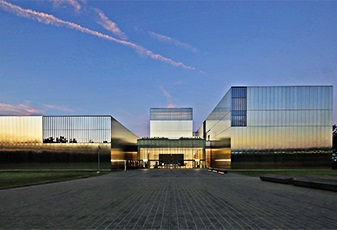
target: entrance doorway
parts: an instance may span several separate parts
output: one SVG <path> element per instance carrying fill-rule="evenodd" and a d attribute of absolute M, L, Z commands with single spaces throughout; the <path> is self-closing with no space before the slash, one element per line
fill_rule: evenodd
<path fill-rule="evenodd" d="M 184 154 L 159 154 L 159 165 L 164 165 L 165 168 L 175 168 L 179 167 L 184 166 Z"/>

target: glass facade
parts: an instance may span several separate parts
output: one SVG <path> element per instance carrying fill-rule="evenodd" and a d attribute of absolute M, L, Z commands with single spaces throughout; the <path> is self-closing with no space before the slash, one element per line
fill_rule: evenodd
<path fill-rule="evenodd" d="M 244 129 L 237 128 L 232 125 L 232 151 L 236 151 L 258 149 L 294 149 L 298 148 L 305 149 L 330 148 L 332 143 L 331 136 L 332 112 L 332 87 L 302 86 L 295 86 L 293 87 L 248 87 L 247 92 L 247 127 Z"/>
<path fill-rule="evenodd" d="M 0 144 L 8 144 L 29 143 L 42 143 L 42 116 L 0 116 Z"/>
<path fill-rule="evenodd" d="M 150 111 L 150 137 L 166 137 L 174 139 L 177 139 L 181 137 L 193 137 L 193 112 L 192 108 L 151 108 Z"/>
<path fill-rule="evenodd" d="M 203 124 L 198 130 L 196 134 L 202 137 L 206 140 L 205 159 L 206 157 L 206 167 L 221 168 L 231 168 L 231 147 L 230 149 L 231 141 L 231 123 L 233 119 L 232 114 L 231 107 L 233 103 L 232 100 L 232 89 L 230 89 L 221 100 L 203 123 Z"/>
<path fill-rule="evenodd" d="M 193 112 L 192 108 L 151 108 L 150 111 L 150 120 L 193 120 Z"/>
<path fill-rule="evenodd" d="M 229 149 L 231 154 L 229 167 L 235 168 L 246 167 L 314 167 L 329 166 L 330 152 L 332 144 L 331 131 L 333 105 L 332 101 L 333 90 L 332 86 L 288 86 L 280 87 L 232 87 L 208 117 L 197 133 L 209 141 L 206 153 L 208 159 L 213 159 L 210 155 L 216 146 L 218 154 L 222 152 L 225 157 Z M 217 167 L 218 163 L 210 160 L 208 166 Z"/>
<path fill-rule="evenodd" d="M 193 110 L 189 108 L 154 108 L 150 110 L 150 138 L 140 139 L 111 116 L 0 116 L 0 168 L 31 168 L 36 166 L 44 168 L 79 168 L 94 169 L 100 159 L 102 168 L 120 169 L 141 167 L 171 167 L 179 162 L 179 167 L 250 168 L 277 168 L 330 167 L 331 160 L 332 138 L 333 86 L 287 86 L 245 87 L 231 87 L 200 127 L 196 133 L 200 138 L 193 137 Z"/>
<path fill-rule="evenodd" d="M 227 139 L 231 137 L 231 119 L 232 121 L 231 112 L 231 90 L 229 90 L 206 119 L 203 123 L 203 125 L 199 128 L 197 132 L 197 136 L 203 137 L 206 141 L 215 140 Z"/>
<path fill-rule="evenodd" d="M 133 168 L 138 167 L 137 150 L 137 141 L 138 137 L 119 122 L 116 119 L 112 118 L 111 129 L 111 169 L 118 169 Z"/>
<path fill-rule="evenodd" d="M 150 138 L 138 139 L 138 158 L 142 166 L 146 168 L 175 167 L 183 167 L 188 168 L 203 167 L 205 166 L 204 147 L 205 143 L 203 139 L 197 138 L 193 138 L 193 108 L 152 108 L 150 111 Z"/>
<path fill-rule="evenodd" d="M 101 169 L 110 169 L 119 168 L 119 164 L 122 163 L 122 169 L 134 166 L 137 161 L 137 136 L 132 133 L 116 120 L 110 116 L 4 116 L 0 116 L 0 168 L 67 168 L 90 169 L 97 169 L 98 165 Z"/>
<path fill-rule="evenodd" d="M 234 127 L 247 126 L 247 87 L 232 87 L 231 92 L 231 126 Z"/>
<path fill-rule="evenodd" d="M 52 142 L 59 142 L 66 141 L 66 143 L 111 143 L 111 116 L 43 116 L 43 138 L 45 143 Z"/>
<path fill-rule="evenodd" d="M 176 167 L 193 168 L 204 167 L 205 163 L 204 150 L 205 144 L 205 140 L 200 138 L 183 138 L 179 139 L 157 138 L 144 138 L 138 140 L 138 158 L 142 167 L 147 168 L 157 168 L 155 167 L 163 168 Z M 183 159 L 179 161 L 184 163 L 177 163 L 174 158 Z M 159 159 L 164 156 L 170 156 L 169 161 L 167 157 L 163 160 Z"/>

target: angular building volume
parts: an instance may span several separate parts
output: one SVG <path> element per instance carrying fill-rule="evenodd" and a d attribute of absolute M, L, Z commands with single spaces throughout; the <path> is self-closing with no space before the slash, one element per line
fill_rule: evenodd
<path fill-rule="evenodd" d="M 1 169 L 12 168 L 70 168 L 93 169 L 99 167 L 103 169 L 162 168 L 204 168 L 208 167 L 229 169 L 248 168 L 310 168 L 331 167 L 332 139 L 333 86 L 232 86 L 200 126 L 197 132 L 193 133 L 193 108 L 150 108 L 150 137 L 140 139 L 111 116 L 0 116 L 0 165 Z"/>
<path fill-rule="evenodd" d="M 132 133 L 111 116 L 105 115 L 99 116 L 0 116 L 0 166 L 2 169 L 21 168 L 49 168 L 93 169 L 120 169 L 131 168 L 137 165 L 137 136 Z"/>
<path fill-rule="evenodd" d="M 265 87 L 232 87 L 226 94 L 199 128 L 197 134 L 206 139 L 206 165 L 210 167 L 231 168 L 292 168 L 315 167 L 326 167 L 330 165 L 331 161 L 332 135 L 331 131 L 333 107 L 333 86 L 267 86 Z"/>
<path fill-rule="evenodd" d="M 194 168 L 205 167 L 205 162 L 204 151 L 205 141 L 201 138 L 193 137 L 193 112 L 192 108 L 152 108 L 150 111 L 150 138 L 143 138 L 138 140 L 138 157 L 141 167 L 150 168 Z"/>

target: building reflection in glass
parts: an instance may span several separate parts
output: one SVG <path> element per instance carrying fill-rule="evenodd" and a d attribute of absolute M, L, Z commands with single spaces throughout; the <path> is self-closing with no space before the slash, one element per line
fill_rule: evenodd
<path fill-rule="evenodd" d="M 138 158 L 140 161 L 140 165 L 144 168 L 170 168 L 174 167 L 185 168 L 205 168 L 205 156 L 204 152 L 205 144 L 205 140 L 201 138 L 182 138 L 178 139 L 160 138 L 143 138 L 138 140 Z"/>
<path fill-rule="evenodd" d="M 24 116 L 0 116 L 0 143 L 3 144 L 31 143 L 42 143 L 42 116 L 36 116 L 32 117 Z"/>
<path fill-rule="evenodd" d="M 2 168 L 70 168 L 95 169 L 99 166 L 102 169 L 107 169 L 114 168 L 113 160 L 122 162 L 124 167 L 130 167 L 130 162 L 134 160 L 137 156 L 137 137 L 116 120 L 110 116 L 9 116 L 0 116 L 0 163 Z"/>
<path fill-rule="evenodd" d="M 279 167 L 327 167 L 330 163 L 330 152 L 332 145 L 331 130 L 333 105 L 332 100 L 333 90 L 332 86 L 285 86 L 283 87 L 232 87 L 226 94 L 198 130 L 198 134 L 204 137 L 209 143 L 206 152 L 208 159 L 219 158 L 213 152 L 221 152 L 225 158 L 230 154 L 231 168 L 264 167 L 268 168 Z M 218 163 L 210 160 L 209 166 L 218 167 Z"/>

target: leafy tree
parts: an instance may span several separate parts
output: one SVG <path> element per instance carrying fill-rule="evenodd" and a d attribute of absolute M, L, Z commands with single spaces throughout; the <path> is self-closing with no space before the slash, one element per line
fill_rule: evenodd
<path fill-rule="evenodd" d="M 49 137 L 43 140 L 45 141 L 42 142 L 47 143 L 53 143 L 54 142 L 54 138 L 53 137 Z"/>
<path fill-rule="evenodd" d="M 70 138 L 69 143 L 77 143 L 77 141 L 74 137 L 73 139 L 71 139 Z"/>

